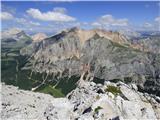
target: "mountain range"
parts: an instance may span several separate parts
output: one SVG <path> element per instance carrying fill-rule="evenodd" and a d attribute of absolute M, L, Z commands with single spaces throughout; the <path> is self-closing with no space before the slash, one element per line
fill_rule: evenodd
<path fill-rule="evenodd" d="M 69 113 L 65 111 L 70 111 L 71 113 L 68 119 L 104 119 L 108 118 L 113 119 L 130 119 L 134 117 L 137 119 L 159 119 L 160 109 L 159 103 L 160 99 L 160 43 L 159 45 L 160 38 L 160 34 L 151 34 L 146 37 L 139 33 L 136 37 L 129 37 L 120 32 L 108 31 L 100 29 L 85 30 L 78 28 L 72 28 L 63 31 L 52 36 L 48 37 L 43 33 L 39 33 L 31 37 L 23 31 L 13 29 L 8 31 L 2 32 L 2 80 L 6 85 L 3 85 L 7 92 L 13 87 L 7 87 L 7 85 L 11 85 L 17 86 L 21 89 L 30 90 L 30 97 L 27 97 L 27 92 L 24 92 L 24 97 L 38 100 L 37 104 L 42 101 L 32 96 L 36 92 L 48 93 L 54 97 L 67 97 L 62 100 L 59 98 L 52 98 L 67 106 L 62 111 L 65 118 Z M 51 109 L 53 116 L 50 114 L 49 110 L 45 111 L 45 115 L 41 117 L 42 120 L 44 116 L 48 119 L 63 119 L 63 117 L 54 113 L 60 114 L 58 110 Z M 134 103 L 142 114 L 140 116 L 138 112 L 134 115 L 135 111 L 131 109 Z M 51 98 L 46 97 L 48 105 Z M 73 109 L 68 107 L 70 103 L 73 105 Z M 120 101 L 127 106 L 120 106 Z M 5 119 L 7 113 L 4 112 L 3 116 Z M 59 105 L 53 107 L 62 109 Z M 50 109 L 54 106 L 48 106 L 50 107 L 42 106 Z M 25 106 L 23 102 L 22 101 L 21 106 Z M 8 97 L 8 93 L 3 95 Z M 105 104 L 101 101 L 106 101 L 106 104 Z M 15 101 L 13 104 L 18 105 Z M 130 96 L 126 91 L 130 92 Z M 107 108 L 111 108 L 109 112 Z M 30 110 L 26 111 L 30 114 Z M 147 101 L 146 106 L 144 101 Z M 38 115 L 42 113 L 35 113 Z M 18 90 L 15 90 L 20 94 Z M 153 100 L 147 100 L 149 99 L 155 99 Z M 46 116 L 48 113 L 48 118 Z"/>

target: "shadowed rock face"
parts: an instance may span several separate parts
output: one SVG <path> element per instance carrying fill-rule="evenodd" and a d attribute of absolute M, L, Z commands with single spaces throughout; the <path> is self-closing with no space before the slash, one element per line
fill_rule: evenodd
<path fill-rule="evenodd" d="M 160 59 L 159 55 L 151 53 L 141 52 L 140 50 L 134 49 L 129 45 L 130 43 L 121 35 L 117 33 L 112 32 L 108 32 L 97 30 L 86 31 L 75 28 L 70 30 L 66 31 L 46 39 L 45 40 L 35 44 L 32 44 L 32 51 L 31 50 L 30 55 L 32 53 L 31 58 L 28 64 L 26 64 L 26 68 L 29 68 L 36 72 L 45 73 L 55 76 L 57 75 L 60 77 L 78 75 L 82 75 L 84 72 L 84 75 L 87 80 L 91 80 L 95 77 L 100 79 L 111 80 L 118 79 L 127 82 L 134 82 L 142 88 L 147 90 L 153 89 L 158 91 L 159 86 L 158 81 L 159 83 L 159 77 Z M 26 51 L 31 49 L 25 48 L 26 50 L 23 54 L 27 54 L 30 52 Z M 148 84 L 148 81 L 151 81 L 155 84 Z"/>

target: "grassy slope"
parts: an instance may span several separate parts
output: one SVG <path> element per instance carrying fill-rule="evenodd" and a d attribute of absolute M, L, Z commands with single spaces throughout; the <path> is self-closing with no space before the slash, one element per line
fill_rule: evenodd
<path fill-rule="evenodd" d="M 46 85 L 43 85 L 34 91 L 36 92 L 40 92 L 44 93 L 49 94 L 55 97 L 64 97 L 65 95 L 59 90 L 54 88 L 53 86 L 45 84 Z"/>

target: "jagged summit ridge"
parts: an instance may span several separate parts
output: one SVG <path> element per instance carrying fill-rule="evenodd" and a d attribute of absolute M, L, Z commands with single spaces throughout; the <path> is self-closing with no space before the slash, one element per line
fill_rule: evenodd
<path fill-rule="evenodd" d="M 87 30 L 81 29 L 77 27 L 76 27 L 69 29 L 63 32 L 72 33 L 76 34 L 79 38 L 82 44 L 84 44 L 85 41 L 91 38 L 96 34 L 97 34 L 101 37 L 105 37 L 105 38 L 110 40 L 114 42 L 116 42 L 120 44 L 129 44 L 129 42 L 126 37 L 118 32 L 108 31 L 101 29 L 95 29 Z"/>

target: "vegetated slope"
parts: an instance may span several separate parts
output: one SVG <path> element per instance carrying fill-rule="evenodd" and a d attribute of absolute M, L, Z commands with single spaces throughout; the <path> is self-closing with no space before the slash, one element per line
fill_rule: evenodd
<path fill-rule="evenodd" d="M 32 40 L 29 36 L 24 33 L 26 32 L 16 29 L 9 29 L 11 30 L 3 31 L 2 33 L 2 37 L 1 39 L 2 43 L 1 50 L 1 62 L 2 82 L 7 82 L 5 83 L 10 84 L 20 86 L 25 89 L 29 89 L 30 87 L 31 82 L 26 79 L 28 79 L 27 77 L 28 71 L 21 71 L 21 67 L 23 67 L 27 61 L 27 57 L 25 56 L 21 56 L 20 53 L 20 49 L 30 44 L 31 44 Z"/>
<path fill-rule="evenodd" d="M 97 30 L 91 31 L 82 30 L 75 28 L 65 31 L 61 33 L 46 39 L 38 43 L 32 45 L 32 54 L 30 60 L 23 69 L 30 69 L 37 73 L 45 73 L 45 79 L 49 76 L 55 77 L 60 78 L 75 76 L 81 76 L 80 81 L 86 80 L 91 81 L 97 78 L 103 80 L 103 79 L 108 80 L 120 80 L 129 83 L 133 82 L 137 84 L 141 89 L 146 91 L 150 90 L 154 91 L 152 93 L 156 92 L 155 94 L 159 95 L 159 75 L 158 77 L 159 71 L 159 55 L 154 53 L 144 52 L 133 48 L 123 35 L 112 31 L 109 35 L 108 32 Z M 25 48 L 25 52 L 22 51 L 22 54 L 27 54 L 27 48 Z M 43 79 L 43 84 L 48 80 Z M 149 84 L 151 80 L 153 82 Z"/>

